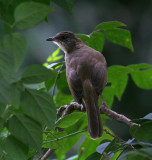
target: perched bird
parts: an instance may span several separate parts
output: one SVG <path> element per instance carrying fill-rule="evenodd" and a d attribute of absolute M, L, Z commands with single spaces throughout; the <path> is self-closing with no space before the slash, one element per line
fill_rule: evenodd
<path fill-rule="evenodd" d="M 90 135 L 92 139 L 95 139 L 101 137 L 103 132 L 103 128 L 101 120 L 98 102 L 99 95 L 101 95 L 103 90 L 106 85 L 107 81 L 107 66 L 106 61 L 103 55 L 99 52 L 93 49 L 88 46 L 76 36 L 73 32 L 68 31 L 64 31 L 59 33 L 57 33 L 54 37 L 50 37 L 46 40 L 48 41 L 52 41 L 56 44 L 63 50 L 65 54 L 66 70 L 66 75 L 69 87 L 71 92 L 73 96 L 76 101 L 84 106 L 86 110 L 88 119 L 88 130 Z"/>

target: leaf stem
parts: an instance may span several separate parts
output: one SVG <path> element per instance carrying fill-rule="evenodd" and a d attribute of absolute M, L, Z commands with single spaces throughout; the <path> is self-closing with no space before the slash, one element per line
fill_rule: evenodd
<path fill-rule="evenodd" d="M 47 139 L 43 141 L 49 141 L 44 143 L 42 144 L 47 144 L 48 143 L 57 141 L 62 139 L 76 135 L 80 133 L 86 132 L 87 130 L 88 129 L 83 129 L 85 130 L 78 131 L 65 136 L 55 139 Z"/>
<path fill-rule="evenodd" d="M 54 94 L 57 82 L 60 72 L 61 74 L 61 70 L 63 66 L 64 65 L 62 65 L 59 70 L 56 77 L 53 89 L 52 94 L 52 98 L 54 95 Z"/>

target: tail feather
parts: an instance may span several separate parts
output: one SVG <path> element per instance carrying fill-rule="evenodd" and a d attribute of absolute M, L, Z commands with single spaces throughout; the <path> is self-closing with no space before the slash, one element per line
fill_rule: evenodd
<path fill-rule="evenodd" d="M 86 79 L 83 83 L 83 91 L 84 101 L 87 113 L 88 121 L 88 130 L 91 137 L 91 138 L 95 139 L 101 137 L 103 133 L 103 128 L 101 120 L 99 108 L 98 103 L 98 96 L 93 86 L 92 85 L 92 84 L 89 79 Z"/>

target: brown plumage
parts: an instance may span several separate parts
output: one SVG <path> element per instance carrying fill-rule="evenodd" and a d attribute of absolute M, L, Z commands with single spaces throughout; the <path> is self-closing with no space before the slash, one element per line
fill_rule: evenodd
<path fill-rule="evenodd" d="M 55 37 L 52 37 L 47 39 L 48 41 L 52 41 L 58 45 L 65 53 L 66 69 L 66 75 L 70 90 L 74 98 L 78 103 L 82 103 L 85 106 L 87 114 L 88 120 L 88 129 L 90 136 L 94 139 L 101 137 L 103 132 L 103 128 L 99 111 L 98 100 L 99 95 L 101 95 L 104 88 L 107 82 L 107 68 L 106 61 L 103 55 L 99 52 L 91 48 L 86 45 L 70 31 L 59 32 Z"/>

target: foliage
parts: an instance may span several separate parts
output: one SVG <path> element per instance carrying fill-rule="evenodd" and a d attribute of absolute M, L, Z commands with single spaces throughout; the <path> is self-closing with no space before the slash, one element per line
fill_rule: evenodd
<path fill-rule="evenodd" d="M 133 126 L 129 129 L 132 139 L 127 141 L 121 142 L 105 133 L 102 138 L 95 140 L 90 139 L 87 130 L 87 119 L 85 113 L 78 112 L 74 112 L 60 120 L 56 122 L 56 110 L 59 106 L 70 103 L 73 99 L 69 91 L 64 68 L 64 62 L 56 62 L 63 57 L 58 55 L 61 50 L 58 49 L 48 57 L 47 62 L 43 65 L 37 64 L 29 65 L 22 71 L 20 67 L 24 59 L 27 46 L 27 41 L 21 31 L 33 27 L 46 18 L 52 10 L 49 5 L 50 0 L 43 1 L 39 0 L 27 1 L 23 0 L 19 1 L 15 0 L 9 1 L 0 0 L 0 25 L 3 25 L 4 31 L 4 35 L 0 41 L 0 159 L 5 160 L 9 160 L 32 159 L 38 151 L 40 156 L 44 155 L 42 148 L 52 148 L 57 150 L 55 152 L 58 159 L 65 159 L 65 155 L 70 149 L 79 139 L 83 135 L 85 138 L 79 149 L 78 155 L 71 157 L 73 160 L 78 158 L 83 160 L 85 159 L 90 160 L 94 159 L 96 160 L 103 159 L 107 156 L 113 159 L 133 159 L 138 158 L 142 160 L 151 159 L 152 154 L 152 141 L 151 137 L 152 127 L 152 112 L 143 118 L 135 120 L 134 121 L 142 125 L 141 127 Z M 112 84 L 111 87 L 106 87 L 103 93 L 103 95 L 109 107 L 111 107 L 115 95 L 120 101 L 127 85 L 129 74 L 137 86 L 142 89 L 152 89 L 152 66 L 144 63 L 134 65 L 122 66 L 110 66 L 108 69 L 108 82 Z M 111 22 L 104 22 L 96 26 L 91 35 L 77 34 L 87 45 L 101 52 L 102 52 L 106 38 L 113 43 L 123 46 L 133 51 L 130 31 L 123 29 L 126 25 L 117 21 Z M 62 7 L 72 14 L 73 0 L 53 0 L 51 1 Z M 102 116 L 103 123 L 106 124 L 108 116 Z M 55 127 L 65 128 L 63 132 L 58 132 Z M 110 129 L 105 126 L 104 127 L 111 132 Z M 131 150 L 132 146 L 137 150 Z"/>

